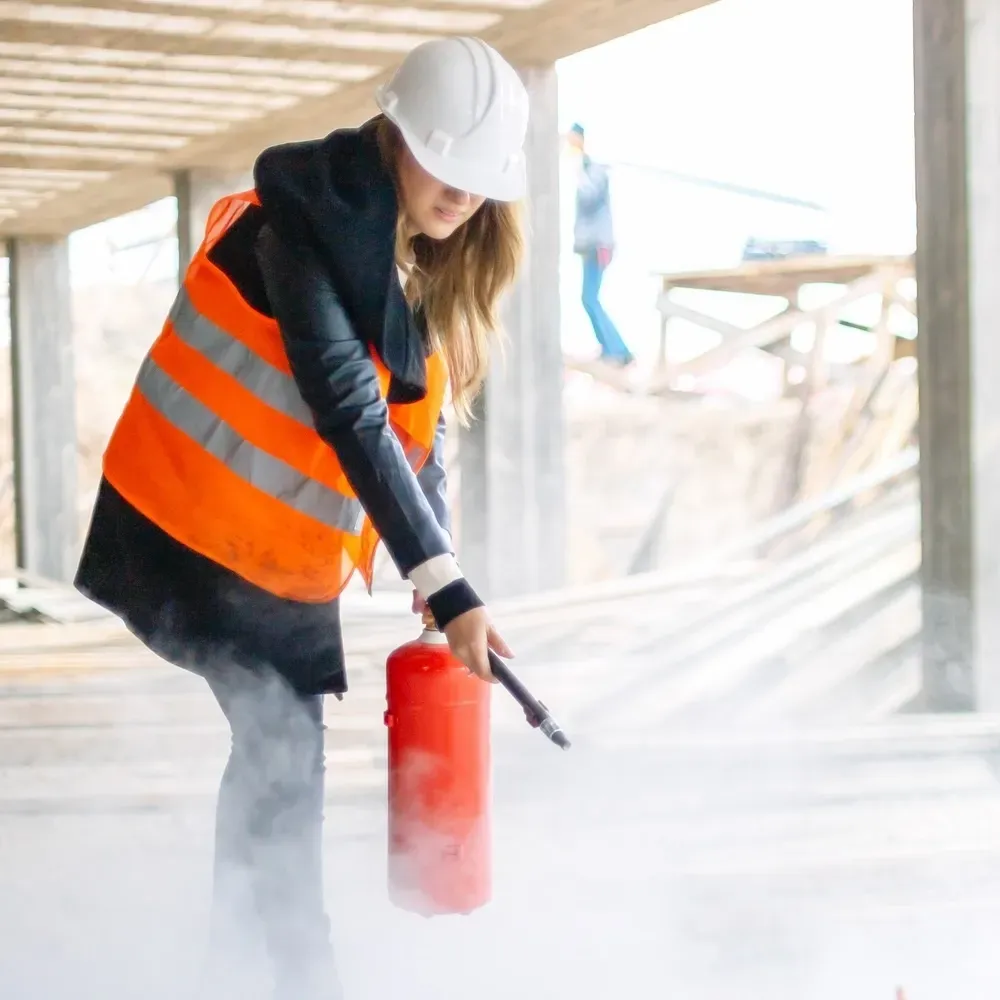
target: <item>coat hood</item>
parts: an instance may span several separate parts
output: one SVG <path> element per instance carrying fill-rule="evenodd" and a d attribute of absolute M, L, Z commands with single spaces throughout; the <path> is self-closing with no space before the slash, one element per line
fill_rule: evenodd
<path fill-rule="evenodd" d="M 415 402 L 426 396 L 426 329 L 419 314 L 415 315 L 402 293 L 395 262 L 395 239 L 398 205 L 394 179 L 381 158 L 373 120 L 358 128 L 337 130 L 322 139 L 278 145 L 262 151 L 254 166 L 255 188 L 269 225 L 292 250 L 306 244 L 320 257 L 358 335 L 375 349 L 392 376 L 391 402 Z"/>

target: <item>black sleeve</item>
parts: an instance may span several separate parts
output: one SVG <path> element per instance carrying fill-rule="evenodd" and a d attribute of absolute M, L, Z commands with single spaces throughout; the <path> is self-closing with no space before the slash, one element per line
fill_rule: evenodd
<path fill-rule="evenodd" d="M 432 451 L 417 476 L 418 482 L 433 511 L 439 526 L 451 536 L 451 521 L 447 490 L 447 477 L 444 461 L 444 447 L 446 431 L 446 422 L 443 414 L 439 416 Z"/>
<path fill-rule="evenodd" d="M 293 254 L 266 224 L 257 236 L 256 251 L 271 308 L 280 329 L 292 372 L 321 437 L 334 449 L 346 475 L 398 569 L 405 576 L 430 558 L 451 552 L 450 538 L 439 524 L 388 422 L 388 409 L 379 389 L 376 371 L 367 347 L 357 336 L 325 270 L 311 252 L 298 247 Z M 448 592 L 447 606 L 440 609 L 446 620 L 482 603 L 464 579 L 442 589 Z"/>

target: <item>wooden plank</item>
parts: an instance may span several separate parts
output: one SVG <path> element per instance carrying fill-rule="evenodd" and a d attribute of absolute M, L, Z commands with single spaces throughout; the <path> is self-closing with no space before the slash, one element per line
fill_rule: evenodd
<path fill-rule="evenodd" d="M 6 145 L 19 143 L 43 156 L 48 146 L 69 146 L 83 150 L 98 146 L 101 155 L 119 155 L 119 151 L 134 152 L 176 150 L 186 143 L 185 137 L 160 134 L 140 134 L 128 132 L 94 131 L 88 129 L 56 128 L 43 125 L 33 126 L 5 125 L 0 127 L 0 141 Z M 113 154 L 108 152 L 109 148 L 114 150 Z"/>
<path fill-rule="evenodd" d="M 673 300 L 670 296 L 670 289 L 676 286 L 671 285 L 659 295 L 657 302 L 657 309 L 665 319 L 680 319 L 716 333 L 725 339 L 732 339 L 746 332 L 746 328 L 736 325 L 683 305 Z"/>
<path fill-rule="evenodd" d="M 587 375 L 599 382 L 622 392 L 633 393 L 640 391 L 644 384 L 642 380 L 636 377 L 635 372 L 612 365 L 598 359 L 572 357 L 567 355 L 563 359 L 563 366 L 569 370 Z"/>
<path fill-rule="evenodd" d="M 132 79 L 119 81 L 133 90 L 117 96 L 169 100 L 167 93 L 140 95 L 134 87 L 161 85 L 187 89 L 186 99 L 211 83 L 205 80 L 182 85 L 176 77 L 164 78 L 163 72 L 212 72 L 221 77 L 239 64 L 240 78 L 218 86 L 243 106 L 253 105 L 253 94 L 293 94 L 289 81 L 312 87 L 339 86 L 334 93 L 305 95 L 297 104 L 218 135 L 198 139 L 163 156 L 145 160 L 146 169 L 127 169 L 146 159 L 135 156 L 98 159 L 92 149 L 75 156 L 65 147 L 46 149 L 44 162 L 106 165 L 116 171 L 114 179 L 89 183 L 71 196 L 60 195 L 13 218 L 0 219 L 0 236 L 63 233 L 140 207 L 170 192 L 162 174 L 193 166 L 224 170 L 246 170 L 264 146 L 326 134 L 331 128 L 356 124 L 374 112 L 372 92 L 420 32 L 355 32 L 314 25 L 303 31 L 297 24 L 264 24 L 281 31 L 268 42 L 247 15 L 215 19 L 191 8 L 173 7 L 161 12 L 156 5 L 127 0 L 132 11 L 72 4 L 6 3 L 0 6 L 0 19 L 6 18 L 0 41 L 0 72 L 36 87 L 43 76 L 65 84 L 67 71 L 79 74 L 80 68 L 103 69 L 102 63 L 133 69 Z M 501 12 L 501 20 L 479 33 L 517 65 L 545 67 L 561 57 L 700 6 L 708 0 L 642 0 L 610 5 L 604 0 L 550 0 L 546 3 L 471 0 L 467 5 L 446 0 L 429 5 L 438 12 L 442 6 Z M 0 163 L 11 166 L 32 165 L 34 150 L 0 146 Z M 77 91 L 78 96 L 116 96 L 110 90 Z M 98 80 L 77 75 L 77 82 L 96 84 Z M 284 82 L 272 87 L 267 77 L 280 77 Z M 317 64 L 340 67 L 316 70 Z M 155 81 L 143 75 L 157 73 Z"/>
<path fill-rule="evenodd" d="M 0 59 L 21 60 L 38 75 L 51 70 L 54 76 L 73 71 L 74 66 L 94 65 L 211 73 L 251 77 L 260 76 L 323 79 L 336 82 L 356 82 L 368 79 L 379 71 L 379 67 L 354 61 L 314 60 L 257 55 L 247 56 L 205 55 L 186 52 L 157 52 L 141 49 L 86 45 L 78 37 L 70 44 L 57 44 L 50 41 L 38 42 L 17 42 L 0 39 Z"/>
<path fill-rule="evenodd" d="M 4 91 L 13 94 L 65 95 L 72 96 L 113 98 L 129 98 L 145 102 L 232 106 L 257 115 L 291 106 L 305 94 L 296 81 L 267 82 L 272 78 L 258 77 L 244 87 L 241 75 L 215 74 L 174 74 L 169 71 L 146 72 L 142 71 L 113 72 L 117 67 L 99 72 L 31 75 L 31 69 L 0 59 L 0 78 Z M 322 85 L 322 93 L 335 93 L 336 85 Z M 194 81 L 200 75 L 208 78 L 203 85 Z M 317 88 L 309 87 L 307 94 L 316 94 Z"/>
<path fill-rule="evenodd" d="M 732 563 L 747 558 L 774 539 L 780 538 L 810 522 L 821 512 L 840 509 L 853 503 L 856 496 L 867 490 L 896 483 L 911 475 L 917 466 L 918 451 L 912 447 L 880 468 L 867 471 L 850 483 L 844 484 L 820 497 L 810 499 L 753 528 L 743 536 L 725 543 L 692 564 L 679 569 L 655 572 L 618 580 L 606 581 L 502 603 L 504 614 L 514 616 L 544 614 L 555 608 L 575 605 L 592 606 L 611 601 L 631 599 L 643 594 L 661 593 L 699 581 L 721 580 Z M 907 514 L 891 514 L 892 517 L 915 517 L 915 507 Z"/>
<path fill-rule="evenodd" d="M 198 103 L 166 100 L 157 101 L 123 98 L 113 87 L 109 87 L 103 96 L 86 96 L 75 94 L 46 93 L 38 94 L 15 91 L 0 93 L 0 109 L 34 109 L 59 112 L 76 111 L 139 115 L 152 119 L 181 119 L 186 117 L 204 121 L 225 123 L 252 118 L 259 110 L 225 104 Z"/>
<path fill-rule="evenodd" d="M 803 284 L 814 283 L 847 284 L 858 280 L 876 269 L 883 268 L 913 273 L 913 260 L 911 256 L 889 255 L 865 256 L 838 256 L 813 255 L 778 260 L 745 262 L 733 268 L 688 272 L 672 272 L 660 274 L 663 288 L 673 287 L 785 297 Z"/>
<path fill-rule="evenodd" d="M 105 172 L 89 169 L 67 169 L 35 167 L 27 168 L 18 168 L 0 167 L 0 181 L 16 180 L 17 184 L 41 189 L 56 190 L 64 189 L 71 190 L 76 188 L 83 182 L 105 180 L 109 175 Z"/>
<path fill-rule="evenodd" d="M 882 289 L 882 301 L 879 320 L 875 328 L 876 346 L 870 357 L 863 363 L 862 372 L 840 420 L 841 431 L 833 437 L 824 457 L 810 475 L 809 492 L 817 492 L 830 487 L 840 479 L 855 475 L 864 467 L 871 455 L 871 450 L 865 448 L 865 441 L 871 438 L 869 430 L 876 398 L 883 386 L 893 359 L 892 345 L 893 339 L 889 329 L 890 309 L 895 281 L 891 281 Z"/>
<path fill-rule="evenodd" d="M 792 672 L 752 708 L 754 718 L 776 718 L 809 703 L 818 703 L 831 694 L 835 688 L 857 674 L 867 663 L 900 645 L 917 634 L 920 627 L 920 589 L 915 585 L 894 599 L 889 606 L 873 615 L 858 627 L 847 631 L 836 638 L 823 649 L 812 651 L 804 655 L 797 649 L 791 652 L 801 664 L 801 669 Z M 884 585 L 885 577 L 868 580 L 862 577 L 857 580 L 859 600 L 876 593 Z M 906 564 L 914 574 L 919 566 L 919 550 L 915 548 Z"/>
<path fill-rule="evenodd" d="M 919 565 L 919 543 L 913 540 L 901 548 L 883 545 L 880 553 L 853 552 L 837 562 L 825 564 L 798 587 L 793 600 L 788 593 L 763 595 L 761 600 L 707 624 L 701 631 L 683 632 L 674 643 L 657 643 L 657 660 L 644 668 L 622 672 L 623 684 L 619 696 L 607 698 L 591 712 L 591 725 L 657 726 L 696 702 L 717 696 L 749 678 L 760 664 L 776 657 L 800 636 L 837 618 L 869 596 L 908 577 Z M 864 660 L 855 660 L 855 670 L 863 669 Z M 627 646 L 622 658 L 628 658 Z"/>
<path fill-rule="evenodd" d="M 299 0 L 171 0 L 114 0 L 113 9 L 145 14 L 155 12 L 222 15 L 227 20 L 237 16 L 244 22 L 263 24 L 290 24 L 304 27 L 345 26 L 352 28 L 374 28 L 477 35 L 497 24 L 501 18 L 501 13 L 486 9 L 469 10 L 454 6 L 441 8 L 380 3 L 310 3 Z M 113 6 L 105 0 L 47 0 L 48 4 L 83 10 Z"/>
<path fill-rule="evenodd" d="M 66 4 L 23 2 L 8 0 L 0 8 L 0 23 L 5 23 L 4 36 L 5 40 L 64 44 L 85 43 L 100 46 L 139 46 L 162 52 L 181 51 L 208 54 L 254 54 L 247 48 L 266 46 L 278 51 L 287 50 L 291 58 L 296 50 L 310 58 L 323 58 L 325 53 L 337 52 L 342 59 L 349 60 L 362 52 L 366 59 L 380 53 L 398 58 L 433 35 L 418 32 L 358 30 L 233 18 L 214 18 L 189 12 L 173 13 L 128 4 L 127 0 L 112 7 L 88 7 Z"/>
<path fill-rule="evenodd" d="M 835 320 L 844 307 L 880 290 L 886 278 L 883 272 L 876 270 L 864 275 L 846 286 L 842 295 L 832 302 L 809 310 L 788 310 L 773 318 L 741 332 L 717 346 L 683 363 L 673 366 L 666 378 L 674 379 L 680 374 L 703 375 L 724 366 L 746 350 L 765 347 L 788 336 L 795 327 L 803 323 L 812 322 L 824 326 Z"/>
<path fill-rule="evenodd" d="M 215 118 L 200 119 L 192 108 L 187 115 L 157 116 L 144 113 L 99 110 L 23 108 L 0 104 L 0 135 L 4 126 L 26 123 L 41 127 L 50 126 L 97 131 L 111 130 L 122 134 L 127 133 L 145 144 L 145 137 L 172 136 L 213 135 L 225 129 L 229 122 Z"/>

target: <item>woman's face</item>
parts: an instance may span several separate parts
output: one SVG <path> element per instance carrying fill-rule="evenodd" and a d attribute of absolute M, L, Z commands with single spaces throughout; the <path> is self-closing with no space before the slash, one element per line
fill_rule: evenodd
<path fill-rule="evenodd" d="M 404 211 L 409 221 L 413 235 L 422 234 L 434 240 L 443 240 L 447 238 L 472 217 L 485 201 L 484 197 L 470 194 L 448 186 L 434 178 L 418 164 L 404 143 L 399 152 L 398 177 Z"/>

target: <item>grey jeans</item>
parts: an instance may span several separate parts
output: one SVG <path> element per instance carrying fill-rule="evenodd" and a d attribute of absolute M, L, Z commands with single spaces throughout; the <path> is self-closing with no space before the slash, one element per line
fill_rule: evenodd
<path fill-rule="evenodd" d="M 232 729 L 231 754 L 221 781 L 217 806 L 210 965 L 216 969 L 214 980 L 232 978 L 217 970 L 247 968 L 253 938 L 262 937 L 273 968 L 276 1000 L 341 1000 L 323 895 L 322 839 L 325 777 L 323 707 L 322 696 L 298 696 L 277 674 L 257 675 L 236 666 L 209 678 L 208 683 Z M 217 983 L 211 988 L 217 997 L 226 986 L 236 988 L 236 982 Z"/>

